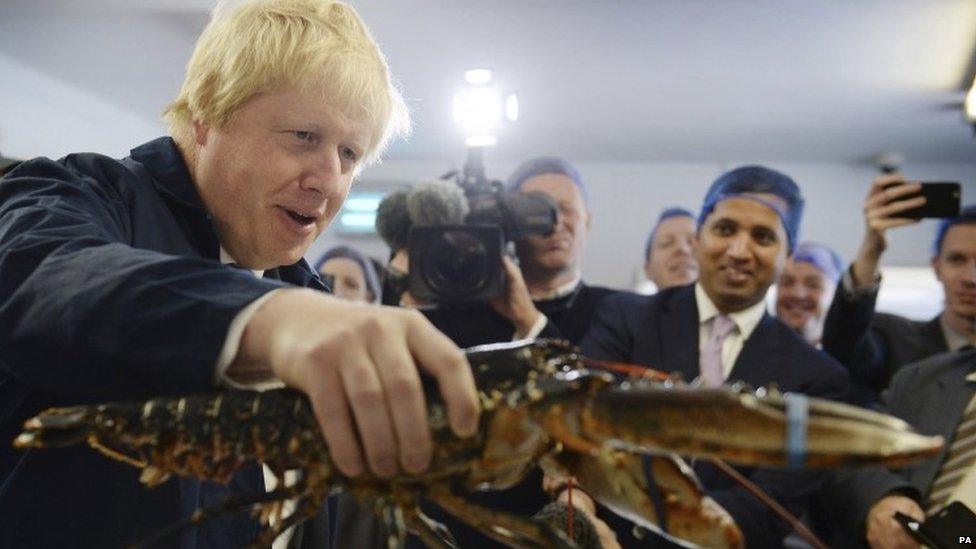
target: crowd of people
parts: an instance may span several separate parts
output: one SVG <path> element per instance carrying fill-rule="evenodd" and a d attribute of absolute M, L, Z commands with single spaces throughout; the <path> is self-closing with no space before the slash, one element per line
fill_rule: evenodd
<path fill-rule="evenodd" d="M 123 160 L 87 153 L 12 165 L 0 184 L 0 441 L 12 441 L 26 419 L 49 407 L 199 393 L 221 388 L 262 389 L 286 384 L 307 394 L 338 470 L 352 478 L 368 470 L 381 478 L 426 470 L 432 453 L 421 375 L 432 376 L 446 404 L 449 425 L 458 438 L 474 434 L 481 411 L 473 378 L 461 347 L 545 336 L 570 341 L 588 357 L 650 366 L 709 387 L 738 382 L 879 408 L 947 441 L 943 454 L 904 469 L 854 468 L 829 474 L 740 467 L 738 471 L 837 546 L 917 547 L 894 517 L 895 510 L 921 520 L 954 500 L 976 507 L 976 205 L 941 221 L 928 256 L 946 297 L 943 312 L 925 323 L 875 311 L 882 255 L 899 228 L 919 221 L 897 215 L 925 203 L 916 184 L 895 173 L 873 181 L 864 202 L 864 235 L 850 265 L 826 244 L 800 241 L 804 206 L 802 185 L 787 174 L 754 164 L 719 174 L 699 204 L 647 213 L 654 222 L 645 246 L 644 271 L 659 291 L 649 297 L 584 282 L 582 258 L 593 219 L 585 178 L 566 160 L 544 156 L 527 160 L 506 180 L 507 193 L 542 193 L 557 209 L 553 232 L 517 240 L 513 257 L 502 257 L 505 292 L 464 310 L 434 307 L 409 291 L 409 230 L 424 224 L 410 207 L 412 189 L 393 192 L 379 206 L 390 255 L 383 262 L 345 245 L 330 249 L 311 265 L 302 257 L 339 211 L 356 175 L 380 156 L 390 140 L 409 131 L 409 116 L 379 48 L 353 9 L 332 0 L 256 0 L 217 12 L 198 42 L 179 95 L 165 112 L 172 134 L 138 146 Z M 140 486 L 138 470 L 81 448 L 20 452 L 0 443 L 0 547 L 114 547 L 132 544 L 229 496 L 266 487 L 260 464 L 241 471 L 227 485 L 175 478 L 150 491 Z M 386 547 L 384 524 L 349 495 L 339 495 L 303 528 L 291 530 L 276 542 L 294 547 Z M 791 537 L 792 526 L 708 462 L 693 464 L 706 493 L 736 520 L 749 547 L 780 547 Z M 476 494 L 473 501 L 529 517 L 566 493 L 535 472 L 509 490 Z M 179 535 L 181 548 L 234 547 L 247 545 L 259 527 L 253 516 L 220 517 Z M 604 547 L 668 546 L 668 542 L 640 533 L 579 491 L 572 502 L 592 523 Z M 430 507 L 426 514 L 448 525 L 463 548 L 492 544 L 482 533 Z M 767 310 L 766 295 L 776 286 L 775 310 Z"/>

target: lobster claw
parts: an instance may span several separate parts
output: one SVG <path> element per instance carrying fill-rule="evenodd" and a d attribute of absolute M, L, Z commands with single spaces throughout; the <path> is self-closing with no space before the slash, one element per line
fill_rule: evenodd
<path fill-rule="evenodd" d="M 580 432 L 584 437 L 646 453 L 674 452 L 686 456 L 713 457 L 744 465 L 802 468 L 834 467 L 849 464 L 879 464 L 895 466 L 937 455 L 943 446 L 943 437 L 921 435 L 905 422 L 891 416 L 828 400 L 763 389 L 752 391 L 737 387 L 705 388 L 637 380 L 603 385 L 591 393 L 591 399 L 580 412 Z"/>
<path fill-rule="evenodd" d="M 562 481 L 573 477 L 583 491 L 618 515 L 632 522 L 639 527 L 650 530 L 679 547 L 706 547 L 720 549 L 732 549 L 744 547 L 744 536 L 727 511 L 706 495 L 693 470 L 679 457 L 673 454 L 642 456 L 622 451 L 602 451 L 597 453 L 563 452 L 553 458 L 557 463 L 543 461 L 543 467 L 547 472 L 559 476 Z"/>

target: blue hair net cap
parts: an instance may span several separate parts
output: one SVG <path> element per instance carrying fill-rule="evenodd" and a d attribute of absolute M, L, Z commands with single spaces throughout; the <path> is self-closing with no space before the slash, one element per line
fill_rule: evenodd
<path fill-rule="evenodd" d="M 339 245 L 328 250 L 315 262 L 315 271 L 319 272 L 323 264 L 329 260 L 335 258 L 346 258 L 355 261 L 359 266 L 363 274 L 367 289 L 373 296 L 373 303 L 380 303 L 382 298 L 379 278 L 371 261 L 362 253 L 354 248 L 344 245 Z"/>
<path fill-rule="evenodd" d="M 700 227 L 719 202 L 732 198 L 745 198 L 765 204 L 775 211 L 780 218 L 788 238 L 788 249 L 791 254 L 797 241 L 804 203 L 799 188 L 792 178 L 780 172 L 758 165 L 751 165 L 734 169 L 723 174 L 712 184 L 706 194 L 698 220 Z M 784 205 L 754 195 L 759 193 L 770 194 L 782 199 Z"/>
<path fill-rule="evenodd" d="M 970 204 L 962 208 L 958 217 L 952 218 L 948 218 L 940 220 L 933 245 L 933 254 L 937 255 L 941 253 L 942 245 L 945 238 L 946 234 L 951 227 L 961 224 L 976 224 L 976 204 Z"/>
<path fill-rule="evenodd" d="M 842 259 L 833 249 L 825 245 L 814 242 L 807 241 L 799 244 L 793 253 L 792 258 L 795 262 L 803 262 L 808 263 L 819 269 L 821 272 L 835 283 L 840 279 L 845 267 Z"/>
<path fill-rule="evenodd" d="M 675 217 L 688 217 L 694 220 L 694 216 L 693 213 L 686 209 L 679 207 L 668 207 L 661 212 L 647 239 L 645 246 L 645 261 L 649 261 L 650 259 L 653 246 L 653 242 L 660 224 L 666 220 Z"/>
<path fill-rule="evenodd" d="M 506 183 L 506 187 L 509 192 L 517 192 L 527 180 L 538 175 L 551 174 L 563 175 L 572 180 L 579 190 L 585 204 L 589 206 L 588 192 L 586 186 L 577 170 L 567 161 L 556 157 L 539 157 L 524 162 L 513 172 Z"/>

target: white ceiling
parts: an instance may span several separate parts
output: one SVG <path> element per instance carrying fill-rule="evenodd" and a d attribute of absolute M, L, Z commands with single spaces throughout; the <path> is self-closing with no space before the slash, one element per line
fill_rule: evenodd
<path fill-rule="evenodd" d="M 503 86 L 519 93 L 523 118 L 501 134 L 497 157 L 514 159 L 549 152 L 586 162 L 696 161 L 865 162 L 880 151 L 897 151 L 913 162 L 974 162 L 976 144 L 959 111 L 946 106 L 962 101 L 964 80 L 971 81 L 976 39 L 976 2 L 969 0 L 784 1 L 780 0 L 440 0 L 362 0 L 354 3 L 381 43 L 416 117 L 412 140 L 394 146 L 389 156 L 395 160 L 458 158 L 462 139 L 450 120 L 450 99 L 467 67 L 493 67 Z M 179 87 L 184 65 L 213 2 L 203 0 L 0 0 L 0 66 L 8 74 L 0 88 L 0 149 L 9 155 L 59 154 L 76 139 L 107 149 L 161 132 L 158 115 Z M 83 97 L 88 119 L 76 112 Z"/>

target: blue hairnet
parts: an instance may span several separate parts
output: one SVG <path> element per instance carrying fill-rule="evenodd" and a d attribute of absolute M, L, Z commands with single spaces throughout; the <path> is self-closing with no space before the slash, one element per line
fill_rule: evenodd
<path fill-rule="evenodd" d="M 662 211 L 646 241 L 645 248 L 645 261 L 649 261 L 650 259 L 653 246 L 653 242 L 658 228 L 662 222 L 673 217 L 685 216 L 694 220 L 694 216 L 690 211 L 680 207 L 669 207 Z"/>
<path fill-rule="evenodd" d="M 942 245 L 947 231 L 952 227 L 959 224 L 976 224 L 976 204 L 971 204 L 962 208 L 958 217 L 952 218 L 948 218 L 940 220 L 937 230 L 935 240 L 933 244 L 933 254 L 937 255 L 941 253 Z"/>
<path fill-rule="evenodd" d="M 795 262 L 803 262 L 808 263 L 820 270 L 823 274 L 836 283 L 840 278 L 844 270 L 845 266 L 840 256 L 832 249 L 825 245 L 808 241 L 799 244 L 793 253 L 792 258 Z"/>
<path fill-rule="evenodd" d="M 711 186 L 706 194 L 698 220 L 699 228 L 720 201 L 732 198 L 745 198 L 765 204 L 775 211 L 780 218 L 788 238 L 788 250 L 791 254 L 797 241 L 804 203 L 798 187 L 790 177 L 780 172 L 759 165 L 752 165 L 734 169 L 721 175 Z M 754 195 L 756 193 L 772 194 L 782 199 L 785 203 L 786 208 L 784 212 L 782 206 Z"/>
<path fill-rule="evenodd" d="M 339 245 L 328 250 L 315 262 L 315 271 L 318 272 L 324 263 L 329 260 L 335 258 L 346 258 L 355 261 L 359 266 L 363 274 L 367 290 L 373 295 L 373 303 L 380 303 L 382 298 L 381 293 L 381 288 L 378 276 L 372 262 L 363 254 L 354 248 L 344 245 Z"/>
<path fill-rule="evenodd" d="M 509 192 L 515 192 L 520 190 L 525 181 L 536 176 L 546 174 L 554 174 L 563 175 L 571 179 L 580 191 L 584 204 L 589 205 L 587 188 L 577 170 L 568 161 L 555 157 L 539 157 L 524 162 L 515 170 L 509 178 L 506 187 Z"/>

